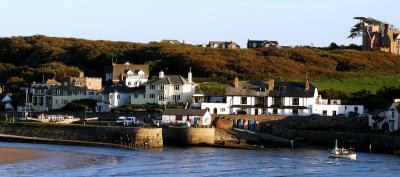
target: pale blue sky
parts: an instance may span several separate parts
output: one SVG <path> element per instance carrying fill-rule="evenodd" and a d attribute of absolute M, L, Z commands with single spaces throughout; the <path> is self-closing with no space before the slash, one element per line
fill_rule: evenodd
<path fill-rule="evenodd" d="M 197 44 L 208 43 L 209 40 L 234 40 L 244 48 L 248 38 L 253 39 L 277 40 L 282 45 L 303 45 L 328 46 L 331 41 L 339 44 L 360 43 L 361 39 L 347 39 L 350 28 L 357 22 L 351 18 L 358 16 L 365 16 L 372 17 L 400 26 L 400 16 L 396 14 L 399 0 L 383 0 L 379 1 L 367 0 L 196 0 L 107 0 L 0 0 L 0 37 L 23 36 L 38 34 L 63 37 L 74 37 L 92 39 L 141 42 L 158 41 L 162 39 L 173 39 L 184 40 L 188 43 Z"/>

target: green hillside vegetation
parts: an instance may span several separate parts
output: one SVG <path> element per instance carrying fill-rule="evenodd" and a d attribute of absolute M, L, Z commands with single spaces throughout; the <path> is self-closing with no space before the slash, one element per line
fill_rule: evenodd
<path fill-rule="evenodd" d="M 186 77 L 190 66 L 197 82 L 216 82 L 216 84 L 208 86 L 212 89 L 221 91 L 225 89 L 217 84 L 226 84 L 232 81 L 236 76 L 244 80 L 265 80 L 271 77 L 277 80 L 304 80 L 307 73 L 310 80 L 322 90 L 332 88 L 348 93 L 353 93 L 365 88 L 372 93 L 385 86 L 399 87 L 398 68 L 400 68 L 400 57 L 389 53 L 379 52 L 370 52 L 354 50 L 360 48 L 354 45 L 347 47 L 339 46 L 333 43 L 327 48 L 300 47 L 277 49 L 219 49 L 198 47 L 186 44 L 177 45 L 165 43 L 152 42 L 148 44 L 144 44 L 128 42 L 99 41 L 71 38 L 59 38 L 37 35 L 28 37 L 22 37 L 0 38 L 0 82 L 6 85 L 9 89 L 16 88 L 21 85 L 35 81 L 40 83 L 43 77 L 59 79 L 64 76 L 77 76 L 79 71 L 84 71 L 86 76 L 97 77 L 103 77 L 104 66 L 110 66 L 113 60 L 119 63 L 129 62 L 140 64 L 150 64 L 150 75 L 157 75 L 160 70 L 164 70 L 166 74 L 180 74 Z M 202 89 L 206 87 L 203 83 Z"/>

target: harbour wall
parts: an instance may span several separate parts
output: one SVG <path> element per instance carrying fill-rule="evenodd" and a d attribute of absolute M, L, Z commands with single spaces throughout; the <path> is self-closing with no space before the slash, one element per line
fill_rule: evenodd
<path fill-rule="evenodd" d="M 215 136 L 216 136 L 214 128 L 192 128 L 172 127 L 167 127 L 163 128 L 163 135 L 165 143 L 169 145 L 214 145 L 215 143 Z"/>

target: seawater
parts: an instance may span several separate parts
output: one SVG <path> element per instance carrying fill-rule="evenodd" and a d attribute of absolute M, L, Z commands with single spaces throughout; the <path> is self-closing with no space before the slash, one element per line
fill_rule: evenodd
<path fill-rule="evenodd" d="M 294 150 L 286 149 L 247 150 L 203 147 L 190 147 L 186 148 L 166 147 L 158 151 L 135 151 L 130 149 L 97 147 L 18 143 L 0 142 L 0 146 L 29 148 L 45 150 L 46 158 L 35 160 L 19 162 L 11 164 L 0 165 L 0 176 L 186 176 L 213 176 L 217 177 L 226 176 L 238 176 L 242 177 L 249 176 L 364 176 L 380 177 L 387 176 L 400 176 L 400 156 L 377 154 L 357 153 L 357 160 L 328 158 L 328 149 L 298 149 Z"/>

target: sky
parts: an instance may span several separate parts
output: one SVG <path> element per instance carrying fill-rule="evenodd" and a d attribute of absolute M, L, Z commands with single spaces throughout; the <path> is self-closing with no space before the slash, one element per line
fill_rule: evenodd
<path fill-rule="evenodd" d="M 58 37 L 73 37 L 97 40 L 128 41 L 146 43 L 152 41 L 159 41 L 163 39 L 174 39 L 193 44 L 204 44 L 214 40 L 227 41 L 234 41 L 245 48 L 248 39 L 265 40 L 275 40 L 284 46 L 310 45 L 323 47 L 328 45 L 332 42 L 347 45 L 351 43 L 361 44 L 361 38 L 347 39 L 351 27 L 358 22 L 352 18 L 358 16 L 372 17 L 400 27 L 400 16 L 396 15 L 398 0 L 384 0 L 380 1 L 366 0 L 139 0 L 4 0 L 0 0 L 0 37 L 23 36 L 29 36 L 39 34 Z"/>

